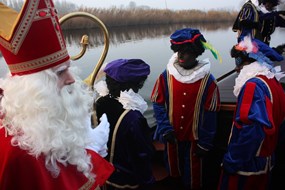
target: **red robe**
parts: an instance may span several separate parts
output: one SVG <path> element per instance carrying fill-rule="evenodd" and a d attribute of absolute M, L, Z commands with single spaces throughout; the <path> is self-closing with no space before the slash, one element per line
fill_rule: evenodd
<path fill-rule="evenodd" d="M 77 171 L 76 166 L 72 165 L 64 166 L 61 164 L 57 164 L 60 168 L 60 173 L 58 177 L 54 178 L 51 174 L 47 169 L 45 165 L 45 161 L 43 155 L 36 159 L 34 156 L 27 154 L 27 151 L 23 150 L 16 146 L 11 146 L 11 136 L 5 137 L 5 131 L 3 127 L 0 131 L 0 190 L 30 190 L 35 189 L 42 190 L 63 189 L 61 190 L 95 189 L 99 184 L 99 186 L 103 185 L 114 169 L 113 166 L 96 153 L 88 150 L 88 152 L 91 156 L 92 161 L 93 165 L 93 171 L 96 175 L 95 182 L 94 179 L 89 179 L 84 176 L 83 173 Z"/>

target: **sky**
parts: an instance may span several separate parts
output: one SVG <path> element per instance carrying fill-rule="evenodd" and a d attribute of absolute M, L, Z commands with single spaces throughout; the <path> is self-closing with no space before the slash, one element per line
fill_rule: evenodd
<path fill-rule="evenodd" d="M 75 4 L 80 6 L 81 5 L 89 7 L 104 8 L 108 8 L 113 6 L 120 7 L 122 6 L 127 7 L 131 1 L 135 2 L 136 6 L 140 6 L 144 5 L 148 6 L 152 8 L 164 9 L 165 8 L 175 10 L 196 9 L 203 10 L 218 9 L 218 10 L 222 9 L 231 10 L 239 10 L 243 4 L 247 0 L 66 0 L 67 2 L 71 2 Z"/>

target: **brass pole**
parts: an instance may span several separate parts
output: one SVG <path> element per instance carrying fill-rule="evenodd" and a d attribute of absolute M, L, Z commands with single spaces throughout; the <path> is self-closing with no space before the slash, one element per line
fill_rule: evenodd
<path fill-rule="evenodd" d="M 60 18 L 59 20 L 60 24 L 62 24 L 66 21 L 72 18 L 77 17 L 85 17 L 92 20 L 93 21 L 98 24 L 98 25 L 103 32 L 104 34 L 104 47 L 98 62 L 94 68 L 94 69 L 90 75 L 84 80 L 92 89 L 93 91 L 93 86 L 96 79 L 98 73 L 106 57 L 109 47 L 109 34 L 107 29 L 105 25 L 100 19 L 93 15 L 89 13 L 85 12 L 74 12 L 67 14 Z M 87 42 L 83 35 L 83 37 L 81 43 L 83 47 L 83 48 L 80 53 L 76 56 L 73 56 L 72 59 L 75 60 L 81 58 L 84 54 L 86 50 L 86 48 L 88 44 L 88 36 L 87 38 Z"/>

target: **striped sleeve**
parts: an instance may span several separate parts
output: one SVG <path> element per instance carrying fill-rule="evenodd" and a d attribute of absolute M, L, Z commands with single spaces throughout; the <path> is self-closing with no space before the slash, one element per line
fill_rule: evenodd
<path fill-rule="evenodd" d="M 207 93 L 205 104 L 205 110 L 210 111 L 219 111 L 220 107 L 220 97 L 219 90 L 217 85 L 216 80 L 213 79 L 213 77 L 210 77 L 209 80 L 210 83 L 208 88 Z M 211 80 L 212 79 L 214 80 Z"/>

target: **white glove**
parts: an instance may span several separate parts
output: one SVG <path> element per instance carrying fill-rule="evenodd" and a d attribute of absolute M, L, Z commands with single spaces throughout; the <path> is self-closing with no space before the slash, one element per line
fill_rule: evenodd
<path fill-rule="evenodd" d="M 103 114 L 101 118 L 100 117 L 100 121 L 99 125 L 89 131 L 89 136 L 91 140 L 91 143 L 86 148 L 90 149 L 96 152 L 102 156 L 102 157 L 106 157 L 108 153 L 107 152 L 107 145 L 109 134 L 110 129 L 110 125 L 107 118 L 106 114 Z"/>

